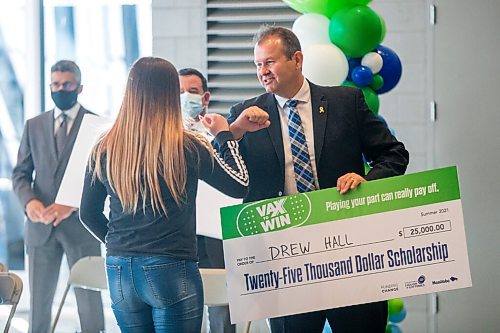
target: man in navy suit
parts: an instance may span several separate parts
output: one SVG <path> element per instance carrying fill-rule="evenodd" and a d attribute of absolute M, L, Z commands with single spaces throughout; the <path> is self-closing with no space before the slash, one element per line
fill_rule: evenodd
<path fill-rule="evenodd" d="M 396 140 L 382 120 L 370 112 L 359 89 L 347 87 L 320 87 L 305 79 L 302 73 L 303 56 L 298 38 L 287 28 L 264 26 L 255 36 L 254 58 L 258 78 L 266 93 L 233 106 L 230 111 L 231 132 L 240 140 L 240 150 L 247 166 L 250 178 L 249 190 L 244 202 L 259 200 L 302 192 L 304 178 L 310 178 L 307 190 L 322 189 L 336 187 L 341 194 L 354 189 L 365 181 L 399 175 L 405 172 L 410 157 L 402 143 Z M 326 318 L 335 333 L 356 332 L 385 332 L 387 316 L 387 302 L 378 302 L 287 316 L 269 319 L 273 333 L 305 332 L 309 333 L 322 332 Z M 295 132 L 289 130 L 289 117 L 292 112 L 299 114 L 303 140 L 307 158 L 303 159 L 309 171 L 297 172 L 296 156 L 291 147 L 296 143 Z M 363 155 L 370 161 L 371 170 L 365 175 Z M 312 177 L 303 177 L 303 173 L 309 173 Z"/>

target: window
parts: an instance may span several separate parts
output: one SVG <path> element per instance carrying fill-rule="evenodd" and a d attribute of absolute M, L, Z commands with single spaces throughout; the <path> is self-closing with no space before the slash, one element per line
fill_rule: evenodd
<path fill-rule="evenodd" d="M 50 81 L 50 67 L 57 61 L 63 59 L 74 60 L 79 66 L 82 72 L 82 83 L 84 87 L 79 99 L 82 105 L 94 112 L 104 116 L 113 117 L 118 113 L 129 69 L 133 62 L 141 56 L 151 55 L 151 1 L 142 0 L 128 1 L 78 1 L 44 0 L 44 19 L 45 83 L 47 88 Z M 49 89 L 45 89 L 45 97 L 46 109 L 53 107 Z"/>

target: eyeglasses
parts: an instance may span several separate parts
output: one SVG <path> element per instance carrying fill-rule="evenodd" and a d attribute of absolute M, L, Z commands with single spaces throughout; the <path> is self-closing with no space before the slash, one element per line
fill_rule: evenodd
<path fill-rule="evenodd" d="M 67 81 L 62 83 L 58 82 L 53 82 L 49 84 L 49 88 L 50 87 L 52 91 L 59 90 L 62 86 L 62 90 L 69 91 L 76 89 L 76 87 L 79 85 L 75 82 Z"/>

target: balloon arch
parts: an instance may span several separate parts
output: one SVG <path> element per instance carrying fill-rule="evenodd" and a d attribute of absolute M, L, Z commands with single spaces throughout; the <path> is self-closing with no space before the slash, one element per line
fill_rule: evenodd
<path fill-rule="evenodd" d="M 366 5 L 372 0 L 282 0 L 293 9 L 303 14 L 295 20 L 292 29 L 298 37 L 303 48 L 304 58 L 303 71 L 305 76 L 316 84 L 331 86 L 340 85 L 353 86 L 362 89 L 369 108 L 373 113 L 378 114 L 379 108 L 379 95 L 387 92 L 394 88 L 400 80 L 402 72 L 402 64 L 397 54 L 390 48 L 381 44 L 385 36 L 386 28 L 383 18 Z"/>

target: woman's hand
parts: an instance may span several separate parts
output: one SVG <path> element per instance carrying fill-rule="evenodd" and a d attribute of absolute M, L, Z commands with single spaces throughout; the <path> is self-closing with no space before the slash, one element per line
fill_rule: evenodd
<path fill-rule="evenodd" d="M 204 116 L 200 116 L 200 118 L 204 127 L 214 136 L 215 136 L 220 132 L 225 131 L 229 131 L 229 125 L 226 119 L 221 115 L 214 113 L 209 113 L 211 114 L 207 114 Z"/>

